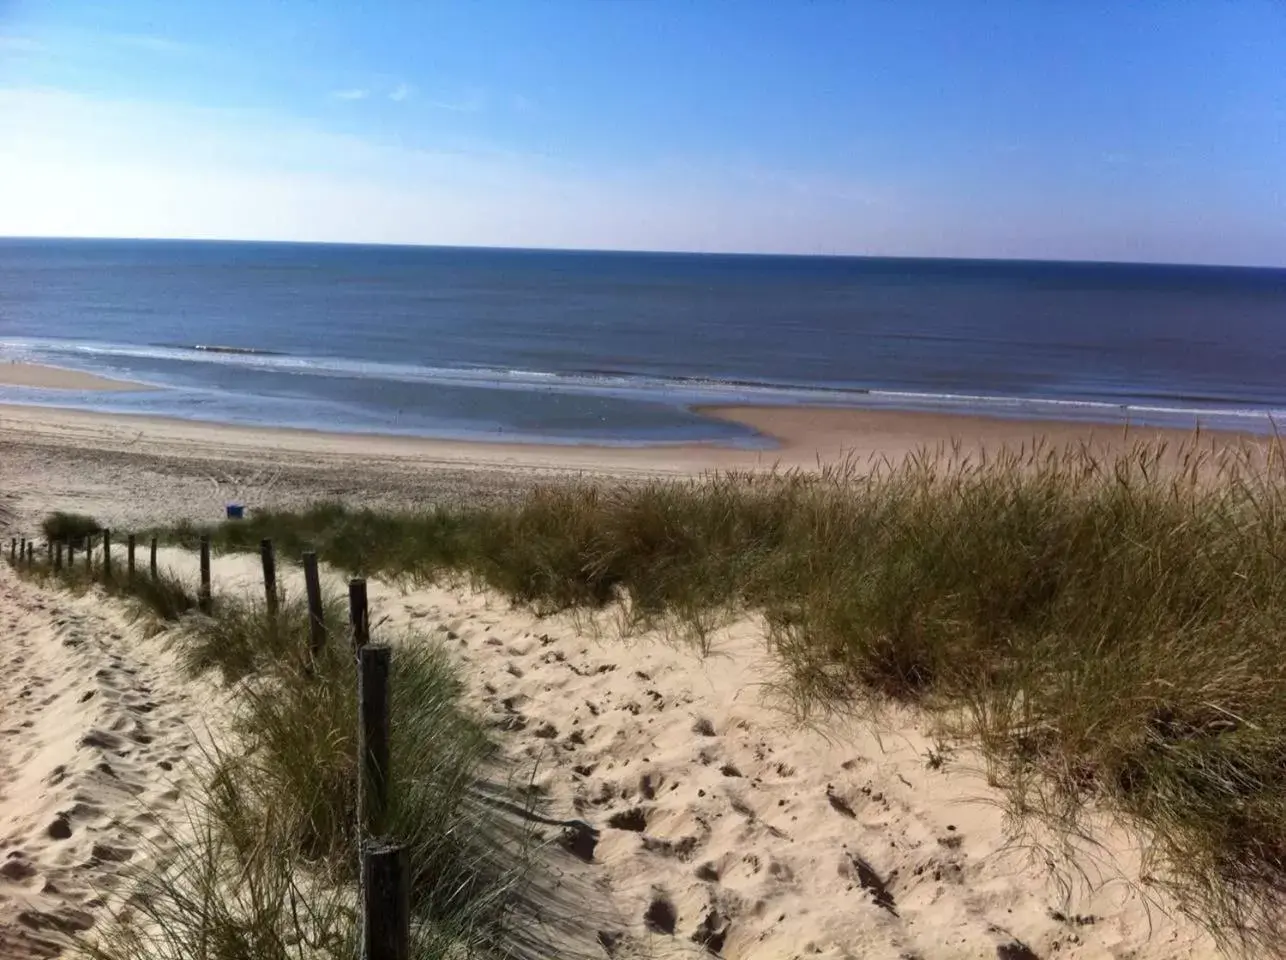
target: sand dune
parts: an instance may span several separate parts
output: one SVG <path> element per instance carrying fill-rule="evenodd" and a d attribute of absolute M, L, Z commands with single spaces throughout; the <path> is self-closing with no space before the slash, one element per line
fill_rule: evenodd
<path fill-rule="evenodd" d="M 448 588 L 405 589 L 373 582 L 370 588 L 376 635 L 400 641 L 409 626 L 448 645 L 463 663 L 476 709 L 483 713 L 522 779 L 531 776 L 554 818 L 583 818 L 602 831 L 588 873 L 610 910 L 594 904 L 597 921 L 562 954 L 626 958 L 704 956 L 767 958 L 1050 958 L 1163 960 L 1221 956 L 1207 936 L 1189 921 L 1171 916 L 1162 892 L 1141 882 L 1140 855 L 1126 836 L 1105 825 L 1076 867 L 1039 846 L 1022 845 L 1008 831 L 999 793 L 987 784 L 979 759 L 966 753 L 942 754 L 922 717 L 891 711 L 876 725 L 855 721 L 808 729 L 797 724 L 774 694 L 776 676 L 760 624 L 742 620 L 715 633 L 709 654 L 658 632 L 621 639 L 613 619 L 537 618 L 491 594 Z M 218 591 L 260 590 L 257 557 L 216 557 L 213 572 Z M 196 578 L 195 557 L 165 549 L 161 562 L 187 577 Z M 285 571 L 286 589 L 302 591 L 299 573 Z M 602 945 L 595 955 L 582 952 L 586 937 Z M 337 590 L 343 579 L 331 572 L 327 581 Z"/>
<path fill-rule="evenodd" d="M 801 728 L 780 708 L 762 626 L 747 619 L 717 632 L 709 657 L 657 632 L 621 640 L 610 615 L 596 621 L 536 617 L 489 593 L 371 584 L 377 636 L 399 638 L 410 626 L 445 643 L 462 659 L 475 708 L 488 719 L 508 758 L 540 787 L 551 817 L 586 819 L 602 831 L 591 861 L 575 868 L 594 893 L 579 927 L 553 924 L 567 957 L 661 958 L 718 954 L 730 958 L 1129 958 L 1157 960 L 1221 955 L 1195 924 L 1171 916 L 1162 892 L 1141 882 L 1140 857 L 1127 838 L 1103 826 L 1085 877 L 1038 846 L 1015 845 L 996 792 L 969 754 L 941 755 L 923 717 L 891 712 L 878 725 L 829 723 L 821 730 Z M 216 696 L 182 679 L 156 640 L 146 640 L 114 604 L 38 588 L 0 568 L 0 958 L 51 955 L 58 933 L 96 922 L 153 842 L 178 823 L 191 778 L 183 764 Z M 617 478 L 695 472 L 737 452 L 670 452 L 534 451 L 222 428 L 0 408 L 0 440 L 14 533 L 27 532 L 50 509 L 85 510 L 118 527 L 218 515 L 227 499 L 295 506 L 320 498 L 402 505 L 509 495 L 538 478 L 584 470 Z M 847 450 L 892 451 L 959 438 L 975 443 L 1041 432 L 1039 425 L 981 423 L 920 415 L 729 411 L 766 431 L 799 429 L 799 463 Z M 257 559 L 219 556 L 214 564 L 218 590 L 260 591 Z M 163 550 L 161 560 L 195 581 L 196 559 L 183 551 Z M 1054 440 L 1079 443 L 1088 428 L 1066 425 Z M 288 569 L 287 588 L 301 592 L 298 571 Z"/>

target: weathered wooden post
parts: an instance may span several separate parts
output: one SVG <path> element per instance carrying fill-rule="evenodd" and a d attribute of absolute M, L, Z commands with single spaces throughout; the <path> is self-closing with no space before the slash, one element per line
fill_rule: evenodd
<path fill-rule="evenodd" d="M 54 555 L 54 545 L 52 541 L 48 540 L 46 542 L 47 564 L 48 567 L 52 568 Z"/>
<path fill-rule="evenodd" d="M 363 902 L 362 960 L 410 960 L 410 922 L 409 872 L 405 847 L 399 844 L 369 843 L 363 845 L 361 874 Z"/>
<path fill-rule="evenodd" d="M 18 560 L 25 558 L 26 544 L 26 538 L 25 536 L 20 539 L 20 543 L 18 549 Z"/>
<path fill-rule="evenodd" d="M 359 756 L 358 807 L 359 836 L 377 836 L 382 834 L 387 811 L 390 776 L 390 705 L 389 687 L 391 660 L 391 649 L 387 646 L 366 645 L 358 651 L 359 718 L 358 747 Z"/>
<path fill-rule="evenodd" d="M 370 640 L 367 586 L 365 579 L 355 578 L 349 582 L 349 600 L 350 622 L 352 643 L 355 650 L 359 650 L 369 644 Z"/>
<path fill-rule="evenodd" d="M 85 537 L 83 543 L 85 558 L 85 563 L 86 569 L 92 576 L 93 566 L 93 544 L 92 537 Z"/>
<path fill-rule="evenodd" d="M 130 533 L 127 538 L 127 577 L 130 583 L 134 581 L 136 565 L 136 534 Z"/>
<path fill-rule="evenodd" d="M 27 546 L 27 564 L 29 567 L 34 566 L 34 552 L 35 550 L 34 541 L 28 541 Z"/>
<path fill-rule="evenodd" d="M 11 564 L 16 564 L 17 558 L 18 538 L 14 537 L 11 540 L 10 560 Z"/>
<path fill-rule="evenodd" d="M 326 634 L 323 605 L 319 577 L 317 556 L 315 551 L 307 551 L 302 554 L 310 627 L 310 651 L 313 659 L 319 655 L 325 644 Z"/>
<path fill-rule="evenodd" d="M 69 573 L 74 573 L 75 540 L 69 538 L 67 544 L 67 566 Z"/>
<path fill-rule="evenodd" d="M 157 559 L 158 541 L 157 537 L 153 536 L 150 541 L 150 556 L 149 565 L 151 578 L 154 580 L 158 578 L 158 563 Z"/>
<path fill-rule="evenodd" d="M 203 534 L 200 539 L 200 590 L 198 600 L 199 610 L 208 616 L 212 611 L 211 572 L 210 561 L 210 536 Z"/>
<path fill-rule="evenodd" d="M 111 576 L 111 534 L 109 529 L 104 529 L 102 533 L 103 551 L 103 577 L 105 581 L 110 580 Z"/>
<path fill-rule="evenodd" d="M 275 552 L 272 540 L 266 538 L 261 540 L 260 548 L 266 608 L 269 616 L 275 616 L 278 609 L 278 597 Z"/>
<path fill-rule="evenodd" d="M 64 544 L 60 539 L 54 544 L 53 569 L 57 572 L 61 572 L 63 561 L 63 552 Z"/>

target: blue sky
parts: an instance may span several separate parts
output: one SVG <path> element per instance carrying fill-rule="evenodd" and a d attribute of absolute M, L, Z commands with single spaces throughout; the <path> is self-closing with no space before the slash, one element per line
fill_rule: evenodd
<path fill-rule="evenodd" d="M 950 2 L 803 0 L 479 0 L 467 3 L 227 2 L 0 2 L 0 234 L 195 237 L 654 249 L 1101 259 L 1286 265 L 1286 4 L 1279 0 L 957 0 Z"/>

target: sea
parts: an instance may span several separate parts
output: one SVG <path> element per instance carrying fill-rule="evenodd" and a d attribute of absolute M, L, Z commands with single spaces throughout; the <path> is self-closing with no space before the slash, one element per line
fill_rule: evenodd
<path fill-rule="evenodd" d="M 1286 270 L 1172 265 L 603 252 L 179 241 L 0 239 L 0 361 L 29 361 L 82 370 L 162 388 L 127 392 L 79 392 L 0 386 L 0 403 L 73 408 L 239 424 L 466 439 L 635 445 L 699 441 L 754 448 L 772 444 L 749 428 L 701 415 L 707 405 L 815 405 L 1270 432 L 1286 421 Z"/>

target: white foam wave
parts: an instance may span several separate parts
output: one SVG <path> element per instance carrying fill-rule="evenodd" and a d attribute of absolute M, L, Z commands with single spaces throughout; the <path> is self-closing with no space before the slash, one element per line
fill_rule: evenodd
<path fill-rule="evenodd" d="M 1116 420 L 1149 418 L 1179 422 L 1203 418 L 1264 428 L 1286 420 L 1286 410 L 1245 407 L 1132 402 L 902 390 L 802 386 L 710 378 L 649 376 L 608 371 L 564 372 L 480 366 L 445 367 L 275 353 L 202 349 L 197 346 L 151 346 L 30 338 L 0 338 L 0 357 L 84 367 L 90 371 L 128 373 L 128 360 L 159 360 L 236 367 L 289 374 L 521 390 L 532 389 L 709 404 L 747 402 L 969 411 L 1014 416 Z"/>

